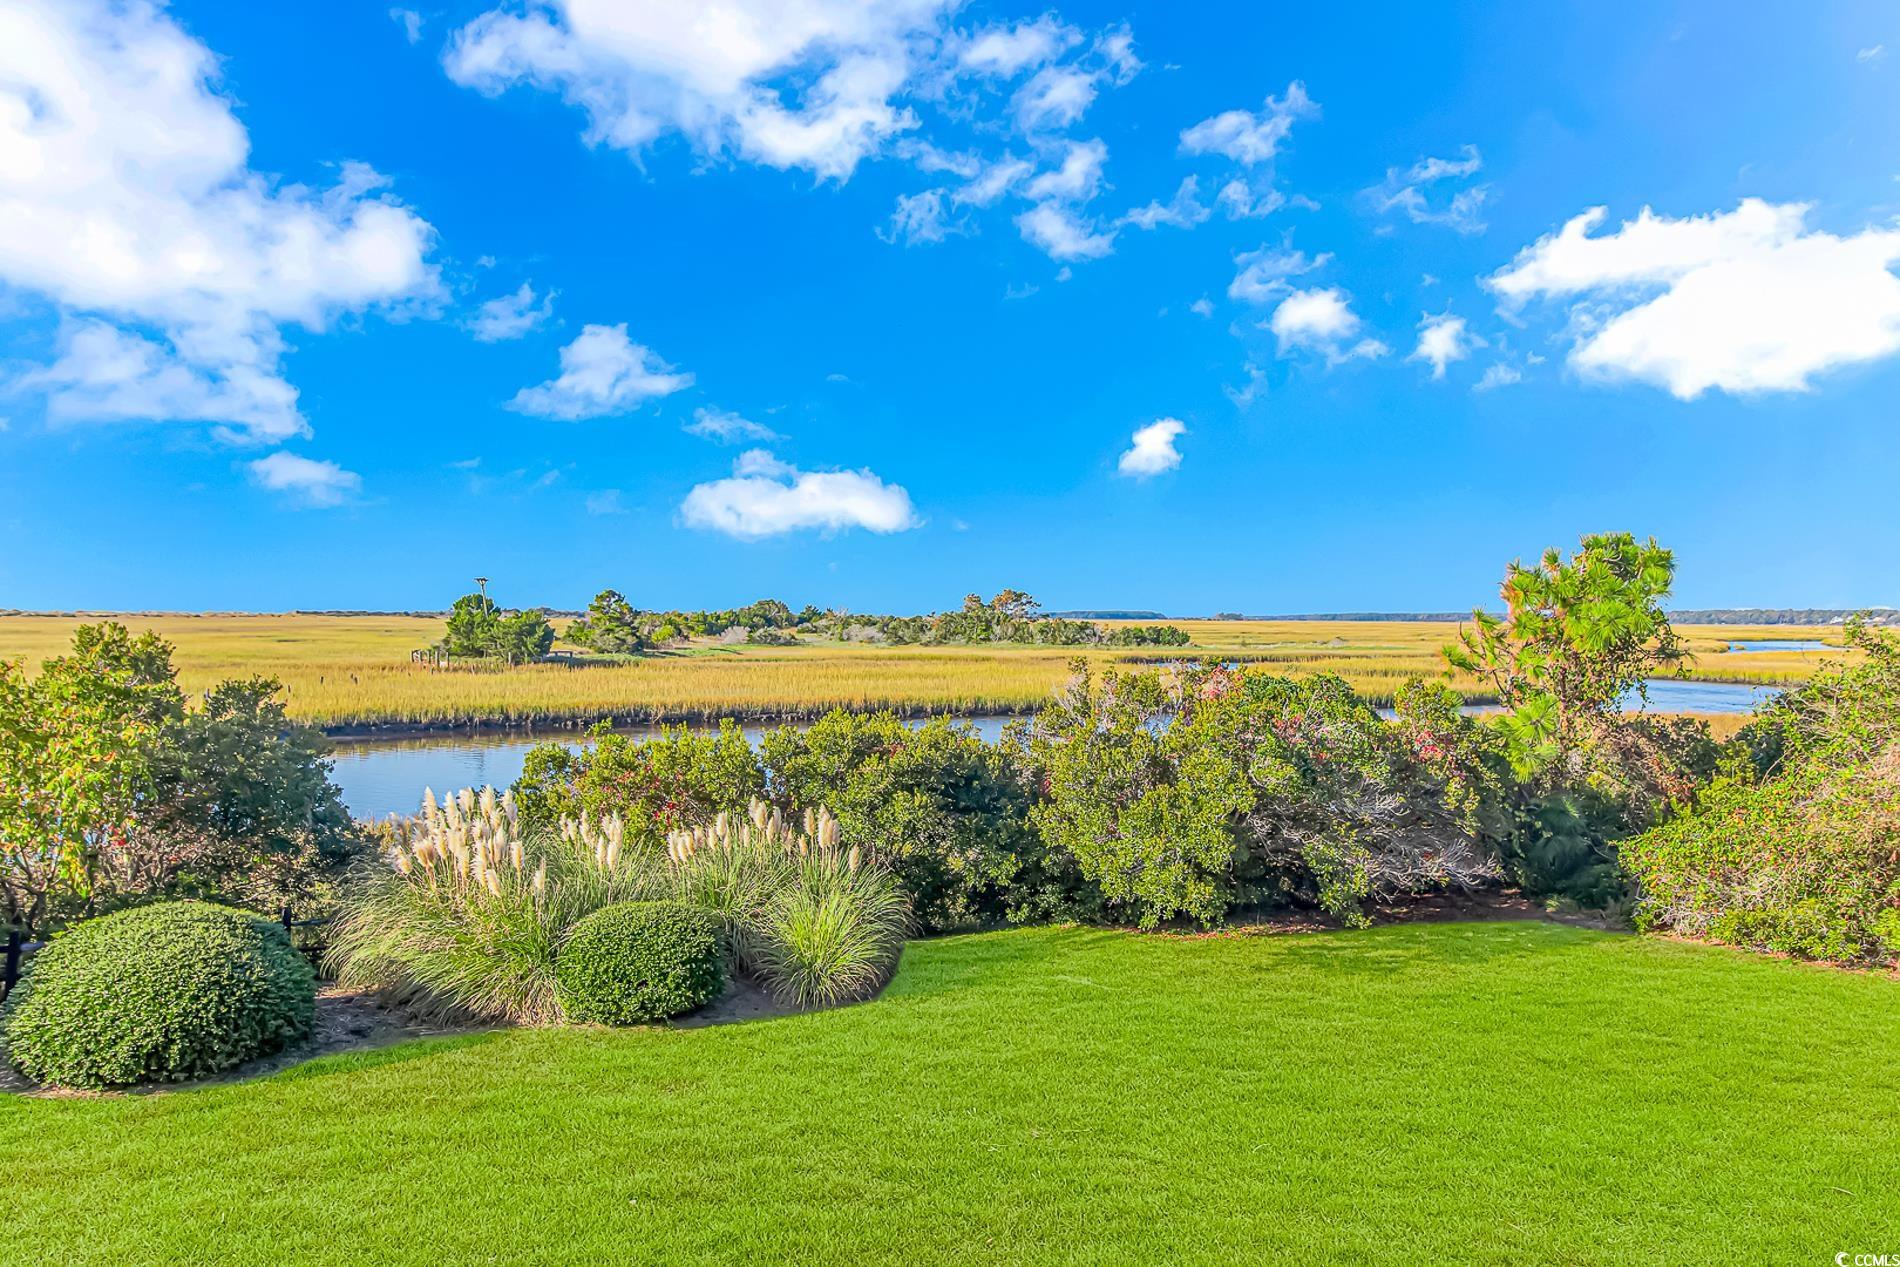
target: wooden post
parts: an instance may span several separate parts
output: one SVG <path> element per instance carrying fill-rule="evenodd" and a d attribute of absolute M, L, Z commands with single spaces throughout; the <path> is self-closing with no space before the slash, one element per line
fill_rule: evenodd
<path fill-rule="evenodd" d="M 10 992 L 19 978 L 24 939 L 22 930 L 17 927 L 10 927 L 7 933 L 4 961 L 4 966 L 0 968 L 0 998 Z"/>

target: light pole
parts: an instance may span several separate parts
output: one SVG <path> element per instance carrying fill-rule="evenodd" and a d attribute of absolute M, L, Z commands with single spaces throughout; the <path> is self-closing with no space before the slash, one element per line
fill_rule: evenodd
<path fill-rule="evenodd" d="M 488 601 L 486 597 L 486 588 L 489 578 L 482 576 L 474 578 L 479 588 L 485 611 L 488 607 Z"/>

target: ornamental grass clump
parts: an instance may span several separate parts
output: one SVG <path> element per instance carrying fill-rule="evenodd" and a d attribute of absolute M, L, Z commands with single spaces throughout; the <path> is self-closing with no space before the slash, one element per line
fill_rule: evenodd
<path fill-rule="evenodd" d="M 706 826 L 672 832 L 666 840 L 675 897 L 717 912 L 725 925 L 737 964 L 783 1002 L 803 1007 L 833 1005 L 867 998 L 881 988 L 895 970 L 909 925 L 910 910 L 893 873 L 858 846 L 844 847 L 838 820 L 823 808 L 808 809 L 799 820 L 788 819 L 779 808 L 754 800 L 745 816 L 722 814 Z"/>
<path fill-rule="evenodd" d="M 894 874 L 862 848 L 843 844 L 838 819 L 820 808 L 790 819 L 779 809 L 754 799 L 745 814 L 721 813 L 706 825 L 668 834 L 662 847 L 631 833 L 619 816 L 564 818 L 553 831 L 524 831 L 513 796 L 464 789 L 438 804 L 429 792 L 420 816 L 387 826 L 383 861 L 362 874 L 332 934 L 328 963 L 341 982 L 378 987 L 396 1002 L 431 1018 L 537 1024 L 586 1019 L 618 1023 L 681 1014 L 716 996 L 728 962 L 789 1004 L 823 1007 L 875 994 L 894 971 L 909 923 L 909 908 Z M 591 924 L 590 917 L 629 902 L 688 909 L 664 923 L 713 929 L 718 966 L 698 949 L 674 955 L 674 979 L 658 1002 L 645 997 L 638 965 L 668 958 L 646 945 L 645 918 L 620 914 Z"/>
<path fill-rule="evenodd" d="M 602 906 L 645 895 L 645 886 L 617 818 L 564 824 L 561 833 L 534 836 L 522 833 L 513 797 L 465 789 L 438 804 L 428 792 L 421 815 L 390 826 L 385 865 L 369 869 L 333 932 L 328 962 L 341 982 L 377 986 L 401 1004 L 434 1018 L 549 1023 L 562 1019 L 553 966 L 568 928 Z"/>

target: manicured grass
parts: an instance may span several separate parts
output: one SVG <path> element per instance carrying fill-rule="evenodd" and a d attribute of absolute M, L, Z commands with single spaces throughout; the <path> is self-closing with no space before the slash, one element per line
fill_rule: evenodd
<path fill-rule="evenodd" d="M 1194 643 L 1188 648 L 1091 649 L 1011 646 L 889 648 L 816 639 L 791 647 L 702 644 L 628 662 L 436 671 L 410 664 L 409 653 L 440 638 L 443 622 L 433 617 L 274 615 L 128 615 L 119 618 L 135 630 L 152 629 L 175 644 L 181 684 L 193 693 L 226 678 L 265 674 L 285 682 L 292 716 L 327 727 L 379 723 L 557 722 L 610 715 L 651 719 L 812 715 L 834 706 L 985 713 L 1034 709 L 1066 678 L 1077 653 L 1099 662 L 1157 660 L 1181 655 L 1241 658 L 1285 673 L 1334 672 L 1375 702 L 1387 702 L 1408 679 L 1441 674 L 1440 648 L 1455 635 L 1455 625 L 1429 622 L 1181 621 Z M 1839 630 L 1702 627 L 1681 630 L 1697 654 L 1696 677 L 1769 683 L 1801 681 L 1838 651 L 1725 655 L 1730 638 L 1839 636 Z M 22 659 L 32 667 L 67 646 L 78 616 L 0 616 L 0 659 Z M 1480 684 L 1466 679 L 1459 686 L 1476 693 Z"/>
<path fill-rule="evenodd" d="M 1184 939 L 1071 929 L 1025 930 L 916 943 L 884 997 L 832 1012 L 694 1030 L 505 1032 L 325 1059 L 254 1083 L 106 1101 L 0 1098 L 0 1170 L 8 1180 L 0 1261 L 46 1263 L 806 1262 L 811 1263 L 1830 1263 L 1837 1252 L 1900 1249 L 1900 983 L 1702 947 L 1531 923 L 1404 925 L 1358 933 Z"/>

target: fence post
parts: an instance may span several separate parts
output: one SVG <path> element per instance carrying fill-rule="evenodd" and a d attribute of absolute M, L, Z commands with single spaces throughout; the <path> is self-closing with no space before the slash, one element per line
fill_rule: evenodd
<path fill-rule="evenodd" d="M 17 927 L 10 927 L 7 932 L 4 960 L 4 966 L 0 968 L 0 998 L 10 993 L 19 977 L 24 938 L 22 930 Z"/>

